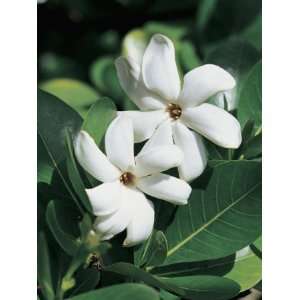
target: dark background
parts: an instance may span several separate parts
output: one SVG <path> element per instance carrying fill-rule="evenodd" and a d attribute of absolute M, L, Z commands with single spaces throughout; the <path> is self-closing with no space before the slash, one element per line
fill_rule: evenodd
<path fill-rule="evenodd" d="M 205 1 L 193 0 L 176 1 L 160 0 L 50 0 L 42 4 L 38 4 L 38 79 L 43 80 L 55 77 L 66 77 L 82 79 L 88 81 L 88 70 L 91 63 L 100 56 L 107 54 L 119 55 L 122 38 L 128 31 L 134 28 L 143 26 L 146 22 L 155 21 L 167 24 L 181 24 L 187 28 L 187 33 L 184 38 L 192 42 L 199 58 L 203 58 L 206 48 L 230 36 L 239 35 L 261 12 L 261 0 L 209 0 Z"/>

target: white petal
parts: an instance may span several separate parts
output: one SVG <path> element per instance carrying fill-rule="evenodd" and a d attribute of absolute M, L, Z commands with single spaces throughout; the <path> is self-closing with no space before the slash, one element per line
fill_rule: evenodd
<path fill-rule="evenodd" d="M 123 89 L 131 100 L 142 110 L 155 110 L 164 108 L 165 105 L 163 100 L 157 95 L 146 88 L 141 78 L 141 72 L 139 64 L 135 62 L 132 58 L 128 57 L 119 57 L 115 62 L 118 77 L 121 85 Z"/>
<path fill-rule="evenodd" d="M 192 190 L 189 184 L 182 180 L 172 176 L 164 174 L 155 174 L 147 177 L 139 178 L 137 182 L 137 187 L 145 193 L 159 199 L 165 200 L 174 204 L 178 205 L 182 205 L 186 204 Z"/>
<path fill-rule="evenodd" d="M 134 145 L 133 126 L 132 121 L 124 116 L 119 116 L 112 121 L 107 130 L 105 138 L 105 145 L 106 153 L 109 159 L 114 165 L 118 167 L 123 171 L 128 171 L 134 167 Z"/>
<path fill-rule="evenodd" d="M 134 133 L 134 140 L 136 143 L 141 142 L 151 137 L 154 131 L 158 126 L 167 116 L 166 112 L 163 110 L 158 110 L 154 111 L 145 112 L 137 111 L 124 111 L 118 112 L 118 115 L 123 116 L 125 116 L 131 119 L 133 123 Z"/>
<path fill-rule="evenodd" d="M 152 202 L 147 199 L 146 198 L 143 193 L 137 190 L 131 190 L 131 196 L 130 200 L 134 204 L 134 209 L 131 222 L 127 225 L 127 235 L 123 245 L 127 247 L 133 246 L 146 240 L 150 235 L 153 229 L 154 221 L 154 208 Z"/>
<path fill-rule="evenodd" d="M 171 122 L 168 118 L 167 120 L 163 121 L 154 132 L 150 139 L 146 142 L 139 154 L 139 155 L 147 151 L 152 148 L 159 146 L 168 145 L 173 145 L 172 130 Z"/>
<path fill-rule="evenodd" d="M 183 87 L 179 97 L 179 103 L 184 107 L 192 107 L 197 105 L 205 101 L 210 97 L 218 93 L 219 92 L 231 89 L 235 86 L 235 80 L 228 72 L 221 68 L 215 65 L 208 64 L 196 68 L 186 74 L 184 77 Z"/>
<path fill-rule="evenodd" d="M 136 157 L 136 167 L 135 174 L 139 177 L 147 176 L 147 175 L 159 173 L 178 166 L 180 165 L 183 159 L 183 153 L 177 146 L 173 145 L 168 145 L 164 146 L 160 146 L 154 147 L 146 151 L 144 151 Z"/>
<path fill-rule="evenodd" d="M 122 186 L 121 190 L 121 194 L 119 195 L 120 199 L 120 206 L 118 210 L 112 214 L 105 216 L 100 216 L 96 218 L 94 225 L 95 230 L 98 234 L 102 235 L 102 239 L 108 239 L 117 234 L 123 231 L 128 225 L 132 218 L 132 214 L 133 212 L 134 206 L 131 200 L 131 195 L 130 191 L 126 186 Z"/>
<path fill-rule="evenodd" d="M 239 147 L 241 143 L 241 130 L 239 122 L 229 113 L 222 109 L 210 104 L 205 103 L 197 107 L 184 110 L 181 117 L 185 124 L 216 144 L 222 147 L 235 149 Z"/>
<path fill-rule="evenodd" d="M 173 135 L 175 143 L 184 153 L 184 158 L 182 162 L 178 168 L 180 178 L 186 181 L 190 181 L 196 178 L 201 175 L 205 168 L 207 163 L 207 159 L 205 147 L 202 140 L 201 136 L 197 133 L 193 132 L 180 122 L 175 122 L 173 126 Z"/>
<path fill-rule="evenodd" d="M 118 181 L 104 183 L 96 187 L 90 189 L 86 189 L 87 194 L 92 206 L 94 215 L 98 216 L 102 216 L 106 215 L 111 214 L 118 210 L 121 204 L 121 194 L 122 184 Z"/>
<path fill-rule="evenodd" d="M 78 161 L 83 168 L 90 174 L 97 179 L 103 182 L 107 182 L 116 180 L 120 175 L 120 171 L 113 165 L 112 165 L 108 159 L 102 152 L 98 147 L 92 138 L 88 133 L 84 131 L 80 131 L 76 138 L 74 142 L 74 149 L 75 155 Z"/>
<path fill-rule="evenodd" d="M 147 88 L 157 93 L 163 97 L 167 100 L 172 102 L 176 101 L 180 91 L 180 80 L 179 75 L 177 69 L 175 58 L 175 51 L 174 46 L 171 40 L 164 36 L 160 34 L 155 34 L 151 39 L 150 43 L 147 47 L 143 58 L 142 67 L 142 74 L 144 82 Z"/>

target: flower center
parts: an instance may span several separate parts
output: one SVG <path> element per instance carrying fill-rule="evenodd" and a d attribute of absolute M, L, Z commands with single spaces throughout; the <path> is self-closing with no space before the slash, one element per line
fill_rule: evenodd
<path fill-rule="evenodd" d="M 124 172 L 120 177 L 120 179 L 119 177 L 121 183 L 125 185 L 130 185 L 134 184 L 135 177 L 132 173 L 128 172 Z"/>
<path fill-rule="evenodd" d="M 169 114 L 170 118 L 174 119 L 175 120 L 179 119 L 182 113 L 182 110 L 180 106 L 176 104 L 171 103 L 169 104 L 168 105 L 166 110 Z"/>

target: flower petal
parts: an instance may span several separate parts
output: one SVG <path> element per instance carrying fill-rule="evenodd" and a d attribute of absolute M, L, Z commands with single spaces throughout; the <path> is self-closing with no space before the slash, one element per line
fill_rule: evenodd
<path fill-rule="evenodd" d="M 110 182 L 104 183 L 100 185 L 90 189 L 85 189 L 92 206 L 94 215 L 98 216 L 102 216 L 111 214 L 118 210 L 121 204 L 121 191 L 122 185 L 119 180 L 118 181 Z"/>
<path fill-rule="evenodd" d="M 241 128 L 239 122 L 229 113 L 222 109 L 210 104 L 205 103 L 195 108 L 189 108 L 183 111 L 182 115 L 182 119 L 186 125 L 198 132 L 202 135 L 216 144 L 222 147 L 235 149 L 239 147 L 242 139 L 241 134 Z"/>
<path fill-rule="evenodd" d="M 221 68 L 215 65 L 207 64 L 196 68 L 189 72 L 184 76 L 183 87 L 179 97 L 179 103 L 184 107 L 192 107 L 198 105 L 219 92 L 231 89 L 235 86 L 235 80 L 228 72 Z"/>
<path fill-rule="evenodd" d="M 152 148 L 159 146 L 168 145 L 173 145 L 172 130 L 171 122 L 168 118 L 167 120 L 163 121 L 154 132 L 150 139 L 147 141 L 141 150 L 139 154 L 139 155 L 147 151 Z"/>
<path fill-rule="evenodd" d="M 180 80 L 176 64 L 175 57 L 175 51 L 174 46 L 171 40 L 164 36 L 160 34 L 155 34 L 151 39 L 151 40 L 145 51 L 142 64 L 142 74 L 144 82 L 147 88 L 157 93 L 167 100 L 172 102 L 176 101 L 178 96 L 180 92 Z"/>
<path fill-rule="evenodd" d="M 147 175 L 159 173 L 178 166 L 182 162 L 183 158 L 183 153 L 177 146 L 173 145 L 168 145 L 164 146 L 160 146 L 154 147 L 136 156 L 136 165 L 135 174 L 139 177 L 147 176 Z"/>
<path fill-rule="evenodd" d="M 143 193 L 137 190 L 131 190 L 131 196 L 130 200 L 134 207 L 134 209 L 131 221 L 127 227 L 127 235 L 123 245 L 127 247 L 133 246 L 146 240 L 150 235 L 153 229 L 154 223 L 154 208 L 152 202 L 147 199 L 146 198 Z"/>
<path fill-rule="evenodd" d="M 134 140 L 136 143 L 141 142 L 151 137 L 154 131 L 158 126 L 167 116 L 164 110 L 157 110 L 155 111 L 144 112 L 138 111 L 124 111 L 118 112 L 118 115 L 123 116 L 125 116 L 131 119 L 133 123 L 134 133 Z"/>
<path fill-rule="evenodd" d="M 105 138 L 105 145 L 106 153 L 109 159 L 114 165 L 118 167 L 123 171 L 127 171 L 134 168 L 134 147 L 133 126 L 132 121 L 128 118 L 124 116 L 119 116 L 112 121 L 107 130 Z"/>
<path fill-rule="evenodd" d="M 127 187 L 123 186 L 121 188 L 121 193 L 119 194 L 120 200 L 120 206 L 118 210 L 110 215 L 102 216 L 97 217 L 94 224 L 95 231 L 102 236 L 102 240 L 104 239 L 108 239 L 121 232 L 126 228 L 131 220 L 134 207 L 131 200 L 131 195 L 130 191 Z"/>
<path fill-rule="evenodd" d="M 190 181 L 196 178 L 201 175 L 205 168 L 207 163 L 207 159 L 205 147 L 203 143 L 202 139 L 200 135 L 188 129 L 185 125 L 180 122 L 175 122 L 173 126 L 173 135 L 175 143 L 184 153 L 184 158 L 182 162 L 178 168 L 180 178 L 186 181 Z"/>
<path fill-rule="evenodd" d="M 163 174 L 157 174 L 141 178 L 137 182 L 137 187 L 145 193 L 159 199 L 165 200 L 174 204 L 178 205 L 182 205 L 186 204 L 192 190 L 189 184 L 183 180 L 177 178 L 169 175 Z"/>
<path fill-rule="evenodd" d="M 157 95 L 146 88 L 141 78 L 141 72 L 139 64 L 135 62 L 132 58 L 128 57 L 119 57 L 115 62 L 118 77 L 121 85 L 123 89 L 131 100 L 143 111 L 150 110 L 155 110 L 164 108 L 165 105 L 163 100 Z"/>
<path fill-rule="evenodd" d="M 98 147 L 92 138 L 88 133 L 84 131 L 80 131 L 76 138 L 74 142 L 74 149 L 75 155 L 80 165 L 90 174 L 97 179 L 103 182 L 107 182 L 116 180 L 120 175 L 120 171 L 113 165 L 112 165 L 108 159 L 102 152 Z"/>

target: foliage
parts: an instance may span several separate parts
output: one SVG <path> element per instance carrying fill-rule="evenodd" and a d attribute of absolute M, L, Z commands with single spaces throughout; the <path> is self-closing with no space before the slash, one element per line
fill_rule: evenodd
<path fill-rule="evenodd" d="M 235 1 L 217 0 L 157 1 L 152 5 L 147 1 L 126 0 L 102 1 L 64 1 L 49 0 L 38 6 L 39 22 L 39 75 L 37 135 L 38 152 L 38 295 L 40 300 L 131 299 L 178 299 L 229 300 L 257 285 L 261 280 L 261 160 L 262 156 L 261 147 L 261 4 L 259 0 Z M 193 191 L 188 204 L 177 208 L 170 204 L 155 200 L 156 219 L 155 228 L 148 240 L 141 245 L 130 248 L 122 248 L 121 242 L 124 238 L 122 234 L 109 241 L 101 242 L 91 231 L 94 218 L 85 188 L 94 186 L 96 182 L 82 170 L 75 157 L 72 140 L 80 129 L 86 130 L 101 148 L 107 127 L 117 114 L 117 110 L 133 110 L 137 109 L 124 93 L 118 81 L 114 65 L 114 59 L 133 50 L 140 59 L 150 37 L 155 33 L 163 33 L 174 41 L 178 66 L 181 75 L 204 63 L 218 64 L 230 72 L 237 80 L 237 85 L 233 93 L 212 97 L 211 102 L 226 108 L 238 118 L 243 128 L 243 141 L 239 149 L 233 150 L 222 149 L 207 142 L 209 161 L 205 172 L 192 183 Z M 49 19 L 55 19 L 58 26 L 49 26 Z"/>

